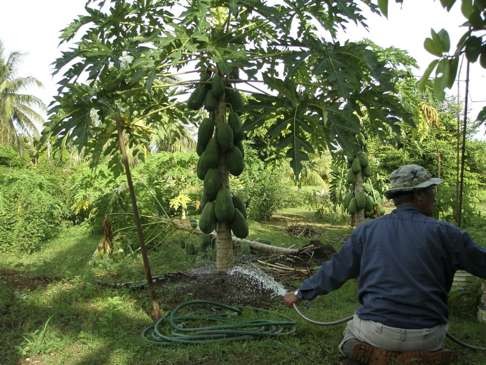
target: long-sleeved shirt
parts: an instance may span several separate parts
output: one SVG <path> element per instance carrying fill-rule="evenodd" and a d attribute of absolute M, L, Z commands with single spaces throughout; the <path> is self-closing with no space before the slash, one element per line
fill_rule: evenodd
<path fill-rule="evenodd" d="M 480 247 L 474 243 L 470 236 L 453 225 L 422 214 L 411 204 L 402 204 L 390 214 L 365 223 L 356 228 L 338 253 L 322 265 L 319 271 L 304 281 L 299 289 L 300 295 L 303 299 L 309 300 L 338 288 L 349 278 L 358 278 L 358 294 L 360 305 L 357 314 L 362 320 L 371 320 L 390 326 L 407 329 L 430 328 L 434 326 L 447 323 L 448 315 L 447 298 L 456 270 L 465 270 L 474 275 L 486 278 L 486 249 Z"/>

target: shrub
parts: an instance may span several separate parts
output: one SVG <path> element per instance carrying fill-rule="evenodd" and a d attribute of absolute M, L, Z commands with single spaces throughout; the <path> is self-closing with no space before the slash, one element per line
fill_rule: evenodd
<path fill-rule="evenodd" d="M 47 176 L 40 174 L 34 169 L 27 170 L 2 168 L 0 172 L 0 250 L 12 250 L 30 253 L 40 249 L 45 242 L 56 235 L 60 228 L 67 212 L 63 199 L 62 191 L 56 183 L 52 176 Z"/>
<path fill-rule="evenodd" d="M 245 169 L 240 178 L 231 180 L 231 185 L 233 192 L 241 198 L 246 204 L 249 217 L 254 220 L 263 221 L 268 220 L 275 211 L 284 206 L 285 200 L 290 193 L 289 187 L 292 183 L 287 176 L 283 161 L 270 163 L 261 161 L 254 150 L 248 146 L 245 146 Z"/>
<path fill-rule="evenodd" d="M 199 197 L 199 184 L 195 173 L 196 155 L 192 153 L 175 153 L 161 152 L 149 156 L 146 161 L 137 165 L 132 171 L 136 194 L 147 244 L 155 244 L 163 238 L 168 231 L 166 225 L 162 223 L 160 217 L 164 218 L 181 214 L 181 203 L 188 214 L 195 211 L 196 201 Z M 95 169 L 91 169 L 86 166 L 82 167 L 73 177 L 70 186 L 70 205 L 73 212 L 73 220 L 80 222 L 85 221 L 98 233 L 102 232 L 102 222 L 105 217 L 109 217 L 113 230 L 115 242 L 119 249 L 129 252 L 137 248 L 138 246 L 132 214 L 132 209 L 125 174 L 115 176 L 105 164 L 101 164 Z"/>
<path fill-rule="evenodd" d="M 314 210 L 316 217 L 323 220 L 328 223 L 333 224 L 346 224 L 349 218 L 349 215 L 346 211 L 341 204 L 333 204 L 331 198 L 330 193 L 323 189 L 318 190 L 311 190 L 305 194 L 305 198 L 308 205 Z"/>
<path fill-rule="evenodd" d="M 0 145 L 0 166 L 15 167 L 20 167 L 25 166 L 28 162 L 26 158 L 19 155 L 17 151 L 15 151 L 12 147 L 8 146 Z"/>

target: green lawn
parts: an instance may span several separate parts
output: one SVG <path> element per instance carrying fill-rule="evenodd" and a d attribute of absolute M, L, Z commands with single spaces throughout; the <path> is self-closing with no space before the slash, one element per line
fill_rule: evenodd
<path fill-rule="evenodd" d="M 151 321 L 146 312 L 150 306 L 145 291 L 107 288 L 97 285 L 95 280 L 114 281 L 135 281 L 143 279 L 141 260 L 137 255 L 120 258 L 115 262 L 103 260 L 92 263 L 92 256 L 99 239 L 83 227 L 70 227 L 38 253 L 22 256 L 0 253 L 0 342 L 2 350 L 0 364 L 10 365 L 19 364 L 173 364 L 177 365 L 188 364 L 337 364 L 338 358 L 337 347 L 344 325 L 326 329 L 307 323 L 277 301 L 272 310 L 295 319 L 297 323 L 297 333 L 290 337 L 222 344 L 162 347 L 145 342 L 139 334 Z M 348 226 L 335 226 L 316 221 L 309 212 L 293 209 L 282 212 L 268 224 L 251 223 L 251 238 L 271 241 L 283 246 L 302 247 L 308 239 L 290 237 L 286 232 L 282 216 L 292 219 L 291 223 L 311 223 L 319 233 L 321 241 L 339 248 L 342 241 L 351 231 Z M 185 270 L 209 264 L 209 258 L 201 256 L 187 256 L 183 247 L 186 242 L 197 243 L 197 239 L 185 233 L 176 233 L 150 253 L 153 270 L 156 274 Z M 351 314 L 357 306 L 356 283 L 351 281 L 330 295 L 318 299 L 305 309 L 310 316 L 322 320 L 339 318 Z M 450 329 L 453 334 L 469 342 L 486 345 L 486 325 L 476 323 L 474 311 L 468 306 L 453 311 L 459 313 L 451 318 Z M 175 303 L 193 298 L 169 283 L 158 288 L 157 294 L 164 310 L 172 309 Z M 486 364 L 483 355 L 447 344 L 461 353 L 459 364 Z M 484 239 L 480 231 L 476 230 L 472 233 L 479 241 Z"/>

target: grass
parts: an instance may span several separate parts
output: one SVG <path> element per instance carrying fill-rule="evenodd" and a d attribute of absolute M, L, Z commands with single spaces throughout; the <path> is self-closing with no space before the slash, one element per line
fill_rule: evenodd
<path fill-rule="evenodd" d="M 204 345 L 162 347 L 145 342 L 139 334 L 151 321 L 146 311 L 151 307 L 145 291 L 131 291 L 127 289 L 114 289 L 96 285 L 95 279 L 110 281 L 135 281 L 144 279 L 140 256 L 135 255 L 119 257 L 114 260 L 99 260 L 94 263 L 91 258 L 100 237 L 91 235 L 88 229 L 77 226 L 65 229 L 58 238 L 52 241 L 41 251 L 31 255 L 17 255 L 0 253 L 0 311 L 0 342 L 2 350 L 1 365 L 28 364 L 50 364 L 82 365 L 95 364 L 140 365 L 231 364 L 336 364 L 338 360 L 337 346 L 341 338 L 344 325 L 330 328 L 319 327 L 300 320 L 294 312 L 282 305 L 275 305 L 271 310 L 295 319 L 298 323 L 296 336 L 244 342 Z M 351 230 L 348 226 L 329 225 L 315 219 L 310 212 L 300 209 L 287 209 L 265 224 L 251 222 L 251 239 L 267 240 L 288 247 L 300 247 L 307 243 L 308 239 L 291 237 L 286 232 L 285 227 L 290 224 L 311 224 L 320 232 L 319 239 L 338 248 Z M 209 264 L 211 259 L 202 255 L 187 256 L 183 246 L 189 242 L 197 245 L 198 239 L 184 233 L 175 233 L 161 245 L 150 252 L 152 268 L 155 274 L 185 270 Z M 356 283 L 351 281 L 329 295 L 319 298 L 303 309 L 310 317 L 322 320 L 333 320 L 350 314 L 357 308 Z M 476 323 L 474 311 L 455 310 L 449 327 L 453 334 L 469 342 L 480 344 L 486 337 L 486 325 Z M 156 290 L 164 310 L 172 309 L 170 303 L 190 299 L 180 288 L 170 283 Z M 447 343 L 461 354 L 459 364 L 486 364 L 484 356 Z M 484 228 L 470 232 L 478 240 L 484 243 Z"/>

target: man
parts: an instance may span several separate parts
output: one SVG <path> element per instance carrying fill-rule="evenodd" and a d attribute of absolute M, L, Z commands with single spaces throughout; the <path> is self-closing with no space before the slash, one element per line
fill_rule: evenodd
<path fill-rule="evenodd" d="M 448 293 L 456 270 L 465 270 L 477 276 L 486 278 L 486 250 L 477 246 L 466 233 L 452 225 L 432 218 L 435 203 L 436 185 L 442 183 L 441 179 L 432 177 L 426 169 L 417 165 L 404 165 L 390 175 L 391 188 L 385 193 L 386 198 L 392 199 L 397 207 L 392 213 L 363 224 L 356 228 L 338 253 L 322 265 L 319 271 L 304 281 L 297 291 L 284 296 L 285 303 L 290 306 L 301 300 L 310 300 L 338 288 L 350 278 L 358 278 L 358 296 L 361 305 L 344 331 L 344 337 L 339 346 L 340 352 L 349 358 L 349 364 L 367 363 L 371 360 L 385 364 L 391 361 L 407 363 L 407 357 L 414 356 L 422 363 L 435 364 L 450 363 L 453 353 L 442 350 L 447 332 L 448 309 L 447 304 Z"/>

